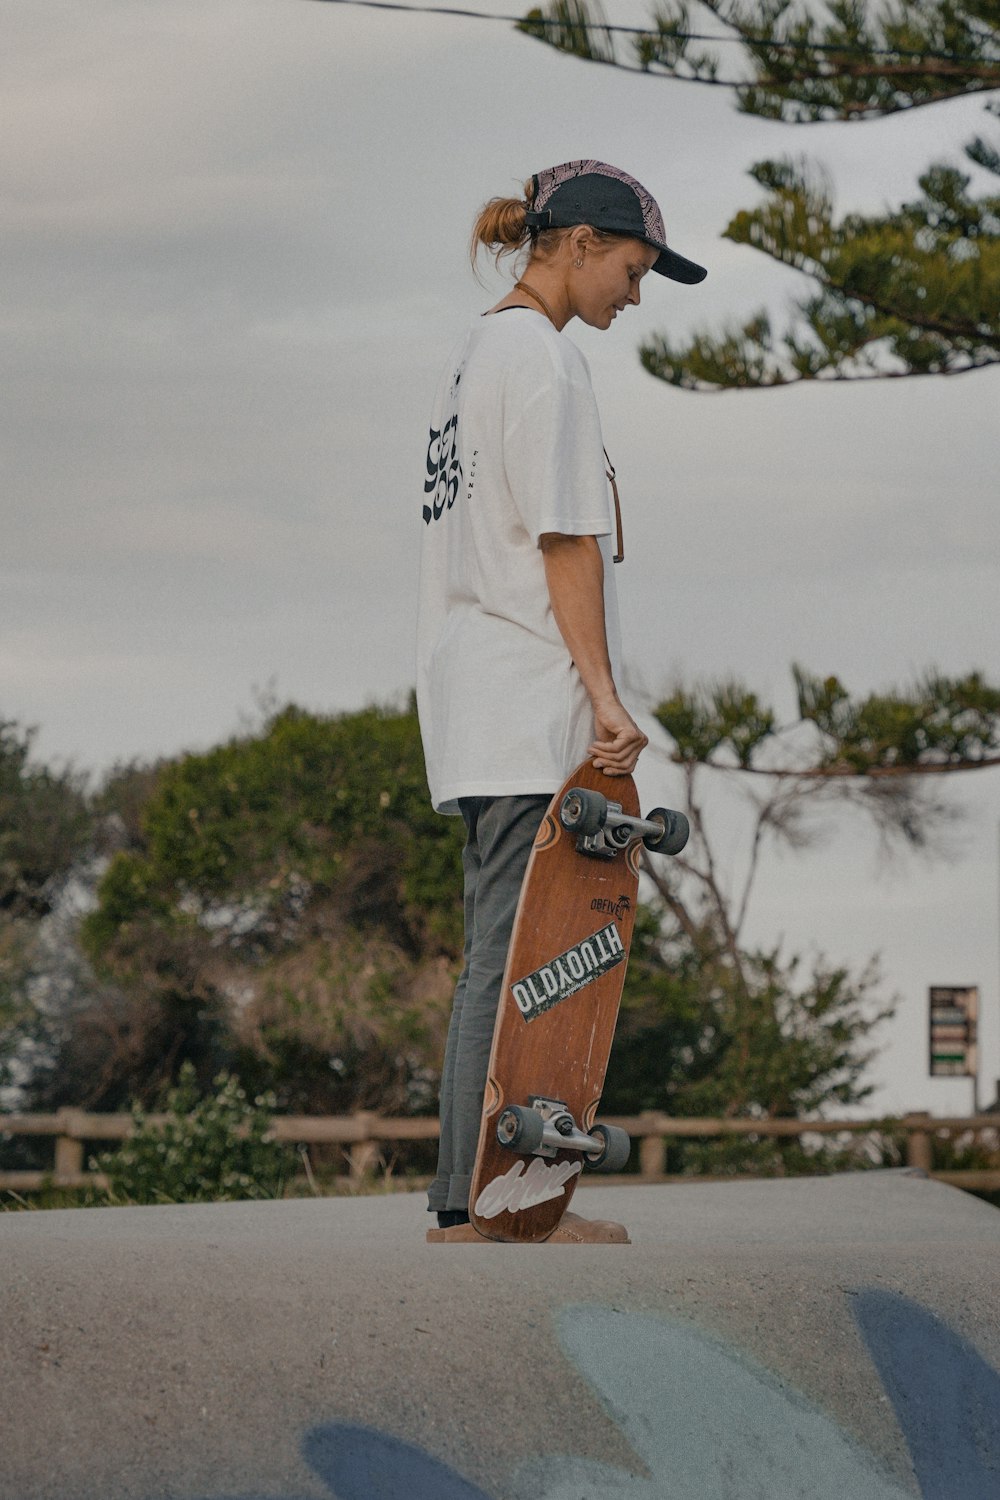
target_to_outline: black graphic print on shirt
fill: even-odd
[[[426,465],[427,475],[424,484],[424,494],[432,498],[424,503],[422,511],[424,521],[429,524],[433,520],[438,520],[454,503],[460,491],[463,476],[458,453],[457,436],[457,414],[451,416],[440,432],[431,427]]]

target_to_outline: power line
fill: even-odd
[[[694,41],[722,45],[762,46],[793,53],[826,53],[845,56],[923,60],[956,64],[975,72],[992,70],[998,65],[992,60],[982,63],[958,54],[917,49],[865,47],[845,44],[785,40],[766,36],[738,35],[718,35],[671,30],[666,35],[671,40]],[[538,16],[510,15],[442,5],[409,4],[399,0],[319,0],[319,3],[334,4],[387,11],[497,22],[519,26],[526,24],[538,28],[639,36],[656,36],[650,27],[607,22],[571,20]]]

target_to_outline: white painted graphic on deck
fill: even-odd
[[[514,1213],[563,1196],[566,1182],[582,1170],[582,1162],[566,1162],[547,1164],[536,1156],[525,1171],[523,1160],[516,1162],[507,1173],[488,1184],[479,1194],[474,1207],[476,1214],[487,1219],[495,1217],[505,1211]]]

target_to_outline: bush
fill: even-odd
[[[289,1149],[269,1138],[273,1097],[261,1095],[251,1103],[237,1078],[222,1072],[214,1081],[215,1093],[199,1099],[194,1067],[188,1062],[181,1067],[179,1083],[166,1097],[167,1121],[161,1125],[149,1121],[141,1108],[133,1106],[134,1133],[121,1149],[103,1153],[91,1161],[92,1168],[107,1174],[109,1199],[116,1203],[140,1204],[221,1201],[281,1197],[292,1159]]]
[[[102,794],[110,823],[127,835],[100,882],[97,907],[81,921],[80,940],[101,987],[93,1002],[74,1017],[53,1059],[51,1088],[36,1089],[31,1102],[46,1110],[65,1103],[116,1111],[134,1100],[150,1110],[183,1059],[193,1062],[203,1092],[221,1068],[238,1075],[251,1096],[273,1089],[282,1112],[339,1113],[376,1106],[390,1114],[433,1106],[462,940],[461,820],[440,818],[430,808],[416,712],[412,705],[323,718],[289,706],[254,731],[201,754],[117,774]]]

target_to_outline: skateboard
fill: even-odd
[[[595,1122],[616,1025],[634,924],[641,848],[676,855],[686,844],[689,826],[684,814],[659,807],[642,819],[632,777],[609,777],[587,761],[577,768],[553,799],[541,823],[525,873],[511,937],[492,1044],[470,1200],[470,1219],[477,1232],[492,1241],[541,1242],[552,1233],[568,1206],[581,1170],[622,1171],[632,1145],[625,1130]]]

